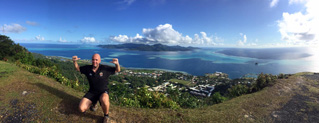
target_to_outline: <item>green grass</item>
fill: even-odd
[[[306,101],[307,105],[308,106],[310,110],[314,110],[314,109],[318,111],[319,111],[319,104],[314,102]]]
[[[1,62],[0,69],[0,86],[3,86],[9,83],[8,78],[8,77],[12,72],[16,71],[18,67],[15,66],[15,65],[8,63],[0,61]]]
[[[314,87],[312,86],[308,86],[309,91],[316,94],[319,94],[319,88]]]
[[[219,76],[214,75],[210,75],[207,77],[212,78],[217,78]]]
[[[176,82],[183,85],[188,86],[193,86],[196,84],[194,84],[189,81],[181,80],[175,79],[171,79],[168,81],[172,82]]]
[[[302,72],[294,74],[297,76],[306,75],[313,75],[315,73],[309,72]]]

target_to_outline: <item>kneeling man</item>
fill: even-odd
[[[88,65],[80,67],[79,66],[77,62],[80,58],[76,57],[78,56],[73,56],[72,59],[75,67],[77,71],[82,72],[80,73],[85,74],[89,82],[89,90],[84,96],[80,102],[79,107],[80,112],[84,112],[90,108],[93,110],[96,105],[96,104],[98,100],[100,104],[104,113],[104,122],[107,122],[109,118],[109,105],[110,107],[109,99],[109,95],[108,84],[109,84],[108,80],[109,76],[115,74],[116,72],[120,72],[120,67],[119,62],[117,58],[115,58],[110,62],[116,65],[114,66],[116,67],[111,67],[104,65],[100,65],[101,59],[100,55],[95,53],[92,57],[92,65]]]

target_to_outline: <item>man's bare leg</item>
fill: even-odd
[[[100,97],[101,106],[103,111],[105,115],[108,115],[109,113],[109,105],[110,107],[109,99],[109,95],[107,93],[103,93]]]
[[[108,117],[109,111],[109,105],[110,107],[109,99],[109,95],[107,93],[103,93],[100,97],[100,101],[102,109],[104,113],[104,118],[103,123],[105,123],[109,122],[109,115]]]
[[[92,103],[92,101],[86,98],[82,98],[81,102],[80,100],[79,108],[80,112],[86,112],[84,111],[88,110]]]

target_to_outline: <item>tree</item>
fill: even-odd
[[[8,37],[4,35],[0,35],[0,58],[1,60],[5,58],[7,59],[9,59],[5,57],[13,57],[18,54],[21,53],[20,56],[21,57],[26,54],[23,53],[29,52],[26,49],[18,44],[15,44],[14,41],[13,41]],[[27,57],[29,57],[28,55]]]
[[[270,85],[273,85],[275,81],[277,78],[278,77],[270,74],[266,74],[260,73],[262,74],[259,74],[257,79],[256,82],[256,83],[252,89],[252,90],[257,91],[258,91]]]
[[[210,98],[210,104],[216,104],[224,102],[226,99],[227,101],[227,98],[223,96],[218,92],[215,92]]]
[[[260,74],[259,75],[256,81],[256,89],[257,91],[263,89],[265,87],[266,87],[267,84],[266,80],[266,76],[262,73]]]
[[[229,93],[228,93],[230,97],[234,97],[241,96],[241,95],[249,93],[249,89],[250,90],[246,85],[239,84],[234,86],[233,86],[230,88],[228,90]]]

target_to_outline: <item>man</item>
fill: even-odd
[[[111,75],[115,74],[116,72],[120,72],[120,67],[119,62],[117,58],[115,58],[110,62],[114,64],[115,64],[115,68],[104,65],[100,65],[101,59],[100,55],[95,53],[92,57],[92,65],[88,65],[80,67],[79,66],[77,62],[80,58],[79,59],[76,55],[72,57],[74,65],[77,71],[82,72],[80,73],[85,74],[89,82],[89,86],[90,86],[89,90],[84,96],[80,102],[79,107],[80,112],[84,112],[92,106],[96,107],[95,106],[95,105],[99,100],[101,106],[104,113],[104,123],[105,121],[106,123],[109,118],[108,113],[109,115],[109,105],[110,107],[109,98],[109,94],[108,96],[109,91],[107,85],[108,87],[108,77]]]

